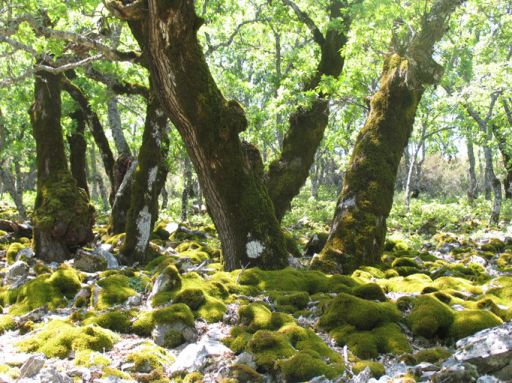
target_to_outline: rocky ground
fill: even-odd
[[[364,267],[349,276],[334,276],[306,269],[310,259],[320,247],[324,234],[312,235],[303,252],[290,244],[290,267],[282,271],[242,270],[223,272],[219,261],[220,253],[212,226],[188,227],[172,223],[161,223],[154,232],[151,249],[154,259],[148,264],[129,268],[118,264],[118,251],[124,235],[109,237],[103,228],[98,228],[95,248],[80,250],[75,260],[63,265],[45,264],[33,257],[29,239],[0,231],[0,263],[2,286],[0,290],[0,382],[246,382],[495,382],[512,380],[512,235],[502,232],[478,232],[467,234],[437,233],[414,251],[404,241],[388,240],[382,268]]]

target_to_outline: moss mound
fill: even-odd
[[[0,293],[0,300],[4,306],[12,305],[8,311],[13,315],[20,315],[40,307],[47,305],[50,310],[65,306],[72,297],[77,293],[81,286],[80,279],[80,274],[75,270],[71,268],[63,266],[52,274],[43,274],[16,289],[6,290]]]
[[[118,336],[111,332],[95,325],[91,325],[80,327],[74,326],[67,322],[59,320],[55,320],[48,323],[48,325],[32,337],[18,343],[19,351],[28,352],[40,352],[44,354],[48,357],[53,357],[64,358],[68,357],[71,351],[86,350],[97,351],[101,352],[111,349],[114,343],[118,340]]]
[[[453,323],[451,324],[448,335],[455,339],[460,339],[466,337],[484,329],[497,326],[503,323],[501,319],[490,311],[482,310],[463,310],[465,311],[455,312]]]
[[[414,335],[418,335],[430,339],[436,336],[445,337],[447,334],[454,319],[454,315],[453,311],[450,307],[443,303],[433,296],[426,295],[417,297],[413,302],[413,309],[407,319],[407,321]]]
[[[286,382],[294,383],[307,381],[318,376],[324,376],[330,379],[342,373],[343,370],[337,370],[335,367],[327,365],[315,351],[311,350],[307,351],[301,351],[289,358],[282,360],[276,362],[276,366]]]
[[[375,300],[383,302],[387,300],[387,299],[383,290],[378,284],[374,283],[367,283],[356,287],[352,290],[352,294],[358,297],[369,300]]]
[[[359,298],[345,293],[341,293],[330,302],[325,313],[321,317],[319,323],[319,327],[329,330],[347,324],[353,325],[358,330],[370,330],[381,324],[388,322],[395,322],[401,319],[401,315],[396,306],[390,303],[378,303]]]

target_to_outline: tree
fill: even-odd
[[[211,75],[197,37],[197,31],[202,22],[195,12],[193,1],[187,0],[165,3],[150,0],[139,7],[126,7],[120,2],[110,2],[111,9],[120,17],[132,20],[132,30],[144,50],[149,53],[149,68],[163,108],[180,133],[197,173],[208,204],[208,210],[216,226],[222,245],[225,269],[230,270],[246,265],[279,268],[287,264],[287,256],[284,238],[274,213],[272,203],[263,184],[263,167],[260,155],[255,147],[240,140],[239,133],[246,129],[247,121],[242,107],[236,101],[226,101]],[[133,27],[133,20],[138,20],[144,25],[140,30]]]
[[[61,115],[61,76],[44,71],[37,71],[35,75],[35,85],[34,102],[30,110],[30,114],[37,151],[37,193],[33,217],[34,235],[34,248],[37,257],[49,262],[55,261],[60,262],[70,258],[73,250],[77,247],[81,246],[92,240],[93,236],[92,231],[94,209],[89,203],[87,193],[78,187],[69,170],[65,153],[64,142],[60,121]]]
[[[416,110],[426,86],[438,83],[442,74],[442,67],[432,59],[434,46],[443,36],[447,27],[447,20],[461,2],[460,0],[438,0],[432,6],[429,12],[423,15],[420,31],[394,47],[384,60],[384,64],[380,80],[380,89],[371,99],[370,113],[355,143],[349,166],[344,178],[343,189],[338,201],[331,230],[326,244],[320,255],[313,260],[312,267],[338,272],[349,273],[361,265],[372,265],[380,262],[386,231],[386,220],[392,205],[396,175],[399,163],[413,127]]]

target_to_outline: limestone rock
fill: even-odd
[[[74,267],[82,271],[92,273],[100,271],[106,270],[108,265],[107,261],[100,255],[96,253],[93,253],[82,250],[79,250],[75,258],[74,263]]]
[[[512,379],[512,321],[499,326],[483,330],[471,336],[461,339],[456,344],[457,350],[452,357],[459,362],[467,362],[476,366],[480,374],[491,374],[503,380],[508,380]]]
[[[20,378],[25,378],[25,377],[29,378],[37,375],[44,365],[45,364],[45,360],[44,356],[40,355],[33,355],[23,364],[20,370]]]
[[[12,284],[24,279],[28,276],[29,272],[29,266],[23,261],[17,261],[11,265],[7,271],[4,281],[5,284]]]

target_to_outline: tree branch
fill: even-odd
[[[288,5],[294,12],[299,20],[305,24],[309,28],[313,34],[314,39],[316,43],[318,43],[321,47],[324,43],[326,39],[314,22],[307,13],[303,12],[298,6],[298,5],[291,0],[282,0],[284,4]]]

